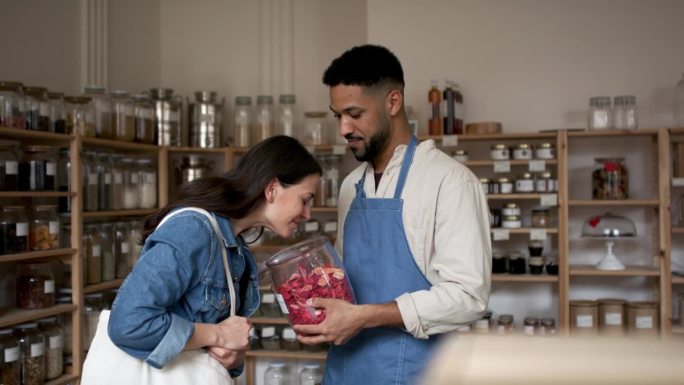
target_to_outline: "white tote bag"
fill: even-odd
[[[216,360],[210,357],[207,352],[202,349],[183,352],[161,369],[153,368],[142,360],[134,357],[117,347],[108,336],[109,311],[103,311],[100,316],[96,332],[85,361],[80,384],[85,385],[187,385],[195,384],[208,385],[228,385],[233,384],[227,370]],[[223,240],[218,224],[213,216],[203,209],[195,208],[186,208],[176,211],[166,216],[157,227],[158,228],[173,216],[185,211],[196,211],[208,217],[219,240]],[[224,267],[229,287],[231,304],[235,304],[235,292],[231,276],[225,247],[221,247]],[[234,305],[230,307],[230,316],[235,315]]]

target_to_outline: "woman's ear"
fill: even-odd
[[[265,196],[267,202],[272,203],[274,203],[276,194],[280,185],[279,181],[275,178],[270,182],[268,183],[266,187],[264,192]]]

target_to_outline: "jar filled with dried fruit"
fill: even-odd
[[[57,213],[57,205],[39,205],[33,207],[33,211],[30,224],[29,235],[29,248],[34,251],[43,250],[55,249],[59,248],[60,240],[60,222]]]
[[[0,211],[0,254],[6,254],[19,253],[28,251],[28,221],[25,214],[24,206],[4,206]]]
[[[16,286],[17,307],[21,309],[40,309],[54,306],[55,300],[55,283],[53,273],[53,265],[49,263],[23,263],[18,265],[18,270]]]
[[[592,175],[592,187],[593,199],[627,199],[629,195],[628,171],[625,164],[625,158],[596,158]]]
[[[20,374],[21,364],[20,357],[21,355],[19,343],[16,337],[14,337],[12,329],[0,329],[0,382],[4,385],[20,385]]]
[[[43,334],[45,338],[46,348],[46,379],[49,380],[59,377],[63,371],[63,356],[64,336],[62,330],[58,325],[56,321],[56,317],[50,317],[44,319],[38,320],[38,325],[39,329]]]
[[[44,381],[46,372],[45,359],[45,338],[37,327],[37,323],[27,323],[14,326],[14,335],[19,341],[21,349],[21,385],[41,385]]]

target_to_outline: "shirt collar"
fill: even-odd
[[[224,243],[226,247],[230,248],[234,248],[240,246],[244,246],[244,241],[240,235],[236,237],[233,231],[232,226],[229,219],[217,214],[213,214],[217,220],[220,229],[224,239]]]

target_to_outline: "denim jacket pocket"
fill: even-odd
[[[219,282],[211,279],[205,287],[205,302],[204,311],[218,311],[221,315],[225,312],[227,313],[230,308],[230,292],[227,286],[224,282]]]

